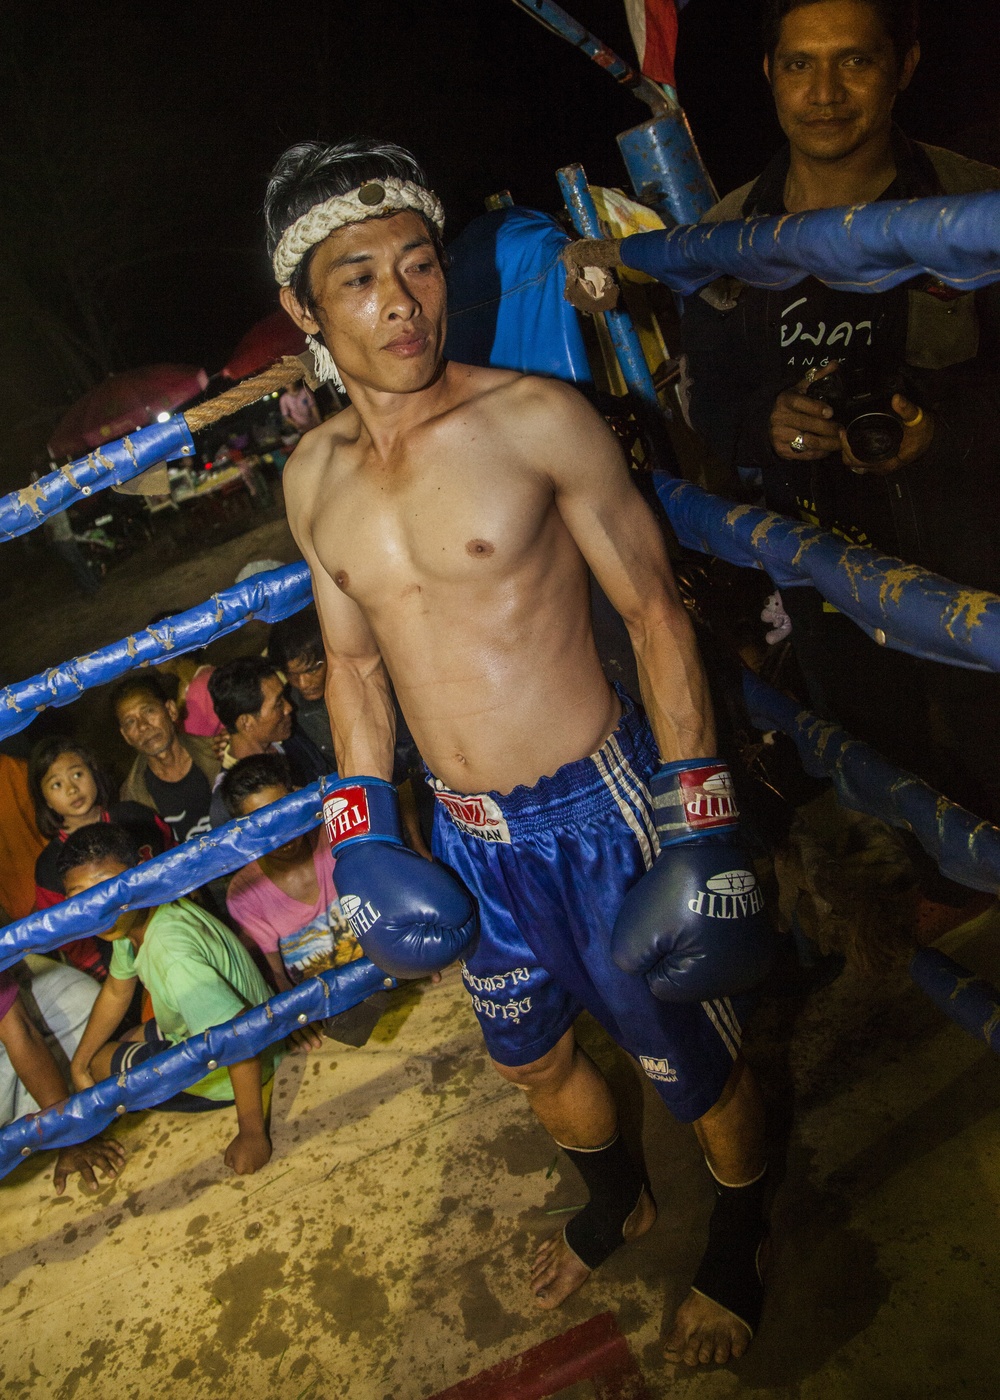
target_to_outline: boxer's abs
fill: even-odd
[[[543,606],[532,620],[531,633],[483,609],[436,629],[411,626],[390,639],[380,638],[384,660],[393,679],[400,705],[423,759],[434,774],[457,792],[509,791],[520,784],[531,786],[563,765],[596,751],[616,724],[621,709],[597,657],[587,609],[572,618],[548,616]]]

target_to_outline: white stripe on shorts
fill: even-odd
[[[739,1051],[738,1042],[734,1044],[727,1027],[723,1023],[716,1009],[719,1003],[703,1001],[701,1004],[705,1012],[715,1027],[733,1059],[737,1058]]]

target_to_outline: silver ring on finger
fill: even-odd
[[[793,452],[800,453],[806,450],[806,442],[803,433],[799,433],[792,438],[789,444],[790,448]]]

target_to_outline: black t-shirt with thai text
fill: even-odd
[[[161,818],[169,827],[178,844],[210,830],[209,814],[212,792],[210,782],[197,764],[192,763],[191,769],[184,778],[176,782],[165,782],[147,768],[144,775],[145,784]]]

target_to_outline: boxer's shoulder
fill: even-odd
[[[309,498],[322,487],[329,484],[331,476],[344,468],[352,449],[357,447],[361,431],[360,419],[354,407],[348,407],[304,435],[289,458],[283,473],[283,487],[286,499],[297,500]]]

